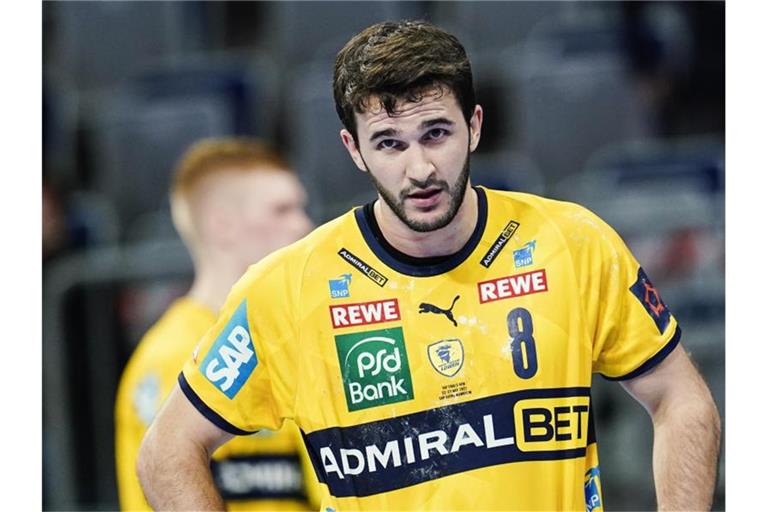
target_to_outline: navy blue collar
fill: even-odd
[[[463,247],[455,253],[447,256],[420,258],[410,256],[399,251],[390,245],[383,236],[373,214],[373,202],[355,210],[355,217],[360,230],[368,246],[379,259],[390,268],[402,274],[418,277],[427,277],[446,273],[455,268],[465,261],[474,250],[482,237],[487,221],[487,200],[485,192],[481,187],[473,187],[477,194],[478,216],[476,225],[470,237]]]

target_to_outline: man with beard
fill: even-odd
[[[680,329],[658,292],[617,234],[594,214],[579,206],[520,193],[500,192],[470,185],[469,156],[480,140],[483,111],[474,98],[471,69],[465,51],[455,37],[426,22],[385,22],[369,27],[351,39],[336,57],[333,90],[342,125],[341,139],[358,168],[371,177],[379,198],[342,216],[251,268],[232,290],[216,324],[201,340],[198,356],[186,362],[177,387],[145,438],[138,466],[149,502],[161,509],[219,509],[223,506],[209,480],[208,453],[231,436],[279,426],[287,418],[298,423],[324,492],[322,510],[597,510],[602,508],[596,437],[591,415],[590,386],[593,371],[620,381],[646,408],[654,419],[654,466],[659,508],[700,509],[711,504],[720,424],[709,390],[680,346]]]

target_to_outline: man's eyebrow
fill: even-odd
[[[381,137],[390,136],[396,136],[399,132],[398,130],[391,128],[387,129],[381,130],[375,132],[370,136],[369,141],[373,141]]]
[[[444,117],[440,117],[435,119],[425,120],[419,125],[419,129],[422,130],[437,125],[446,125],[453,126],[455,123],[449,119]],[[381,130],[375,132],[370,136],[369,141],[373,142],[375,140],[381,137],[390,137],[398,135],[400,131],[393,128],[389,128]]]
[[[437,118],[428,120],[422,122],[419,127],[421,129],[425,129],[435,125],[443,124],[451,126],[455,124],[452,120],[444,117]]]

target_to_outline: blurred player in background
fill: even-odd
[[[484,111],[475,101],[471,69],[464,48],[454,36],[423,22],[384,23],[369,27],[351,39],[335,58],[333,91],[342,125],[341,139],[358,168],[370,176],[379,198],[316,229],[311,235],[252,266],[233,289],[216,324],[203,338],[197,357],[188,360],[174,390],[145,437],[138,470],[149,500],[161,509],[221,509],[207,464],[207,452],[232,437],[296,419],[323,487],[329,490],[322,510],[601,510],[603,505],[590,391],[593,372],[619,381],[651,414],[654,428],[654,475],[659,509],[701,510],[711,506],[720,431],[719,417],[709,390],[680,344],[681,330],[652,283],[616,232],[584,207],[521,193],[496,191],[470,185],[468,159],[479,143]]]
[[[171,203],[174,225],[191,253],[195,271],[193,284],[186,296],[176,300],[140,342],[124,371],[118,392],[116,410],[116,453],[120,503],[123,510],[149,510],[135,473],[137,454],[144,433],[175,383],[183,363],[191,356],[198,341],[213,324],[230,288],[249,266],[275,250],[299,239],[312,228],[305,211],[305,192],[297,177],[279,154],[262,141],[242,138],[200,140],[185,153],[176,168],[171,191]],[[214,452],[212,468],[218,490],[225,497],[229,510],[307,510],[309,506],[307,491],[315,493],[316,479],[310,467],[308,473],[302,470],[298,452],[305,450],[294,422],[287,422],[278,432],[266,431],[233,440]],[[301,474],[308,474],[307,486]]]

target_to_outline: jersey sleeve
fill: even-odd
[[[203,337],[179,376],[179,385],[188,399],[205,417],[224,430],[237,435],[246,435],[263,428],[278,430],[285,418],[292,418],[295,401],[296,361],[296,330],[293,281],[288,263],[268,258],[249,269],[232,289],[215,324]]]
[[[589,210],[580,207],[570,211],[571,229],[566,233],[575,263],[587,333],[591,337],[593,370],[611,380],[627,380],[643,374],[658,364],[675,348],[680,338],[680,330],[676,320],[663,301],[660,294],[619,235],[605,222]]]

